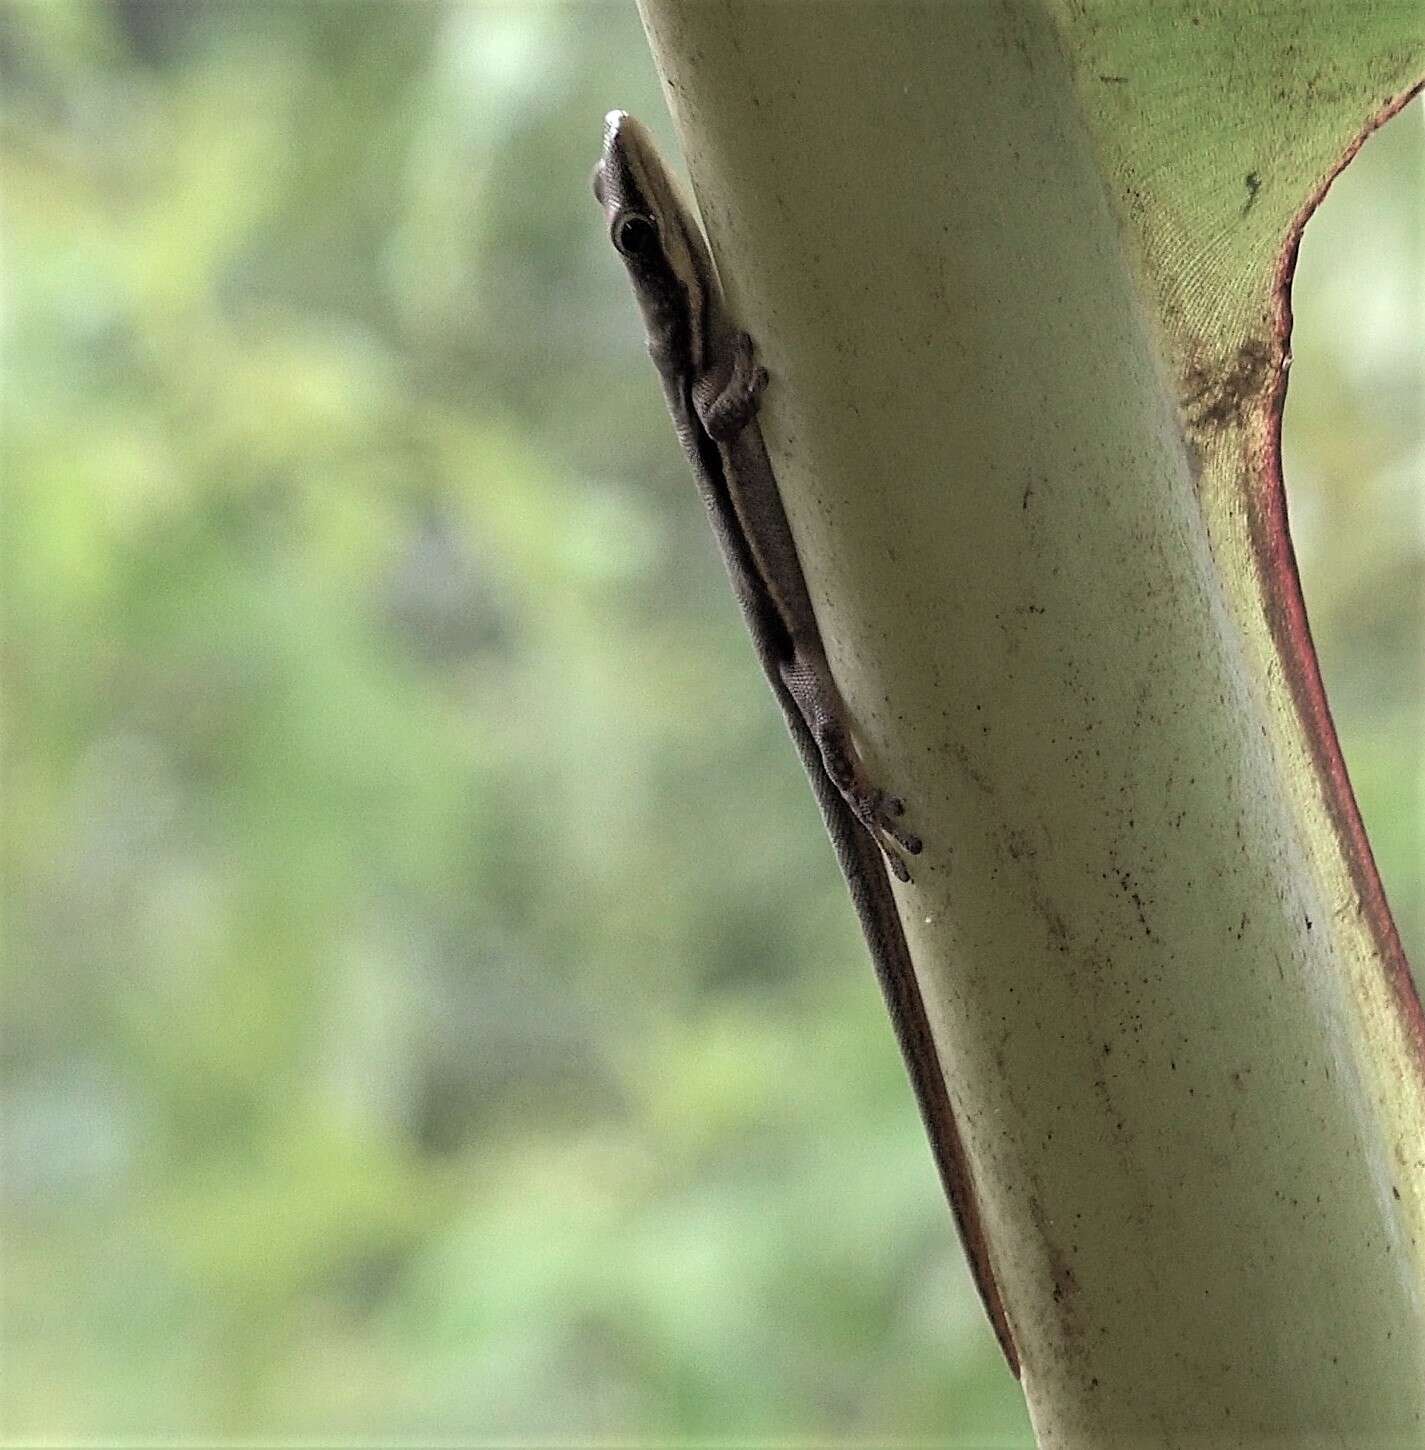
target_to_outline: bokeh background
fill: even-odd
[[[971,1291],[872,976],[812,804],[753,660],[665,418],[621,270],[608,251],[588,185],[603,111],[618,103],[668,126],[631,4],[53,2],[0,7],[4,324],[4,979],[0,1434],[6,1438],[721,1439],[913,1437],[1027,1445],[1024,1416]],[[1299,279],[1286,460],[1301,564],[1346,752],[1409,949],[1425,957],[1422,820],[1425,130],[1417,104],[1368,145],[1309,229]]]

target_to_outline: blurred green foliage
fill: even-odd
[[[1027,1444],[1023,1411],[975,1302],[853,921],[807,792],[738,624],[587,188],[602,112],[614,103],[663,118],[632,6],[113,2],[0,8],[4,313],[5,1010],[1,1432],[9,1439],[104,1437],[931,1437]],[[1346,239],[1372,255],[1363,281],[1307,234],[1289,432],[1299,542],[1334,702],[1401,921],[1420,954],[1421,470],[1419,336],[1372,299],[1419,286],[1419,115],[1392,125],[1349,173],[1366,210]],[[1345,347],[1371,309],[1380,314],[1366,362]]]

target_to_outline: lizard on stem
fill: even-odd
[[[944,1184],[987,1312],[1010,1366],[1018,1373],[1017,1355],[993,1272],[964,1150],[886,869],[904,882],[911,880],[905,857],[921,853],[922,841],[900,824],[904,804],[872,784],[854,743],[847,707],[830,671],[807,586],[756,416],[768,374],[757,364],[752,340],[732,321],[703,235],[644,128],[625,112],[608,114],[593,188],[606,216],[611,241],[625,263],[643,316],[648,344],[680,442],[687,454],[755,647],[812,785],[865,934]]]

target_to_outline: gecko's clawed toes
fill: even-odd
[[[924,847],[920,837],[898,824],[896,818],[904,814],[905,806],[900,798],[872,791],[853,800],[853,808],[881,850],[892,873],[898,880],[909,883],[912,878],[902,854],[913,856],[920,855]]]
[[[888,837],[910,856],[919,855],[923,849],[921,838],[900,826],[896,820],[905,814],[904,802],[897,796],[879,795],[872,800],[873,831],[879,836]]]
[[[882,849],[888,866],[893,875],[900,881],[904,883],[910,883],[911,878],[909,870],[897,852],[887,848],[883,845]]]

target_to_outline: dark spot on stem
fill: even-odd
[[[1248,337],[1227,358],[1193,361],[1186,370],[1183,380],[1182,404],[1190,430],[1200,438],[1231,429],[1240,429],[1263,401],[1282,358],[1282,353],[1263,337]]]

